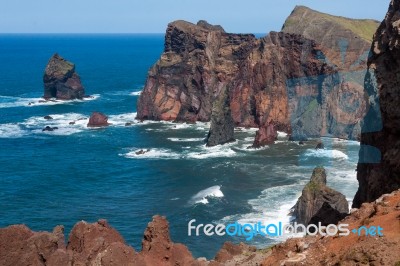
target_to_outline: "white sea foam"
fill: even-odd
[[[136,116],[138,114],[135,112],[133,113],[129,113],[114,115],[110,115],[108,121],[111,125],[112,126],[125,126],[126,123],[130,123],[133,125],[137,124],[141,124],[140,122],[136,120]]]
[[[140,149],[136,148],[131,151],[125,154],[120,154],[120,156],[123,156],[127,158],[136,159],[178,159],[182,156],[181,155],[172,151],[168,149],[155,149],[157,148],[150,149]],[[143,154],[138,154],[141,150],[145,151],[144,152]]]
[[[321,157],[338,159],[342,159],[344,160],[348,159],[348,156],[346,154],[339,150],[317,149],[307,149],[305,153],[301,156],[312,157]]]
[[[197,204],[201,203],[203,204],[207,204],[209,203],[208,199],[213,198],[221,198],[225,196],[221,190],[221,187],[217,185],[218,186],[213,186],[206,189],[200,191],[193,196],[191,198],[189,201],[190,204]]]
[[[235,143],[230,143],[232,144],[219,145],[212,147],[206,147],[206,145],[202,145],[201,150],[197,152],[191,152],[186,155],[187,158],[196,159],[218,158],[221,157],[233,157],[237,155],[235,151],[231,149],[231,146]]]
[[[24,136],[27,135],[27,132],[21,128],[18,124],[6,123],[8,124],[0,124],[0,138],[19,138]]]
[[[69,104],[86,101],[90,101],[98,99],[101,96],[98,94],[94,94],[87,98],[85,98],[81,100],[75,99],[77,100],[69,100],[65,101],[53,99],[47,100],[42,99],[44,98],[30,98],[18,97],[4,96],[0,96],[0,108],[24,107],[44,106],[48,105]]]
[[[197,142],[204,141],[204,138],[168,138],[168,140],[175,142]]]
[[[278,131],[277,134],[278,132],[278,138],[285,138],[289,135],[287,133]]]
[[[133,92],[130,93],[131,96],[140,96],[142,92],[142,89],[141,91],[137,91]]]

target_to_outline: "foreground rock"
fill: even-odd
[[[400,187],[400,143],[399,139],[400,131],[400,107],[399,109],[400,95],[399,86],[400,82],[400,78],[398,74],[400,70],[400,48],[399,44],[400,39],[399,26],[400,21],[398,14],[400,11],[400,0],[391,1],[388,13],[384,20],[375,34],[371,51],[371,56],[368,62],[369,70],[365,78],[365,88],[370,93],[371,103],[371,115],[366,117],[363,128],[363,133],[361,136],[361,147],[360,151],[357,178],[359,182],[359,188],[353,202],[353,207],[359,207],[364,202],[369,202],[374,200],[384,193],[388,193]]]
[[[234,141],[234,129],[235,125],[231,115],[231,111],[229,103],[229,93],[225,87],[221,90],[223,90],[214,102],[213,105],[210,129],[206,141],[208,147],[219,145]]]
[[[66,60],[57,54],[54,54],[50,59],[46,67],[43,79],[44,83],[44,98],[46,99],[55,98],[61,100],[82,99],[85,95],[84,87],[82,86],[80,78],[78,74],[76,73],[74,64]]]
[[[105,115],[99,112],[93,112],[89,119],[89,121],[87,125],[87,127],[105,127],[109,125],[108,121],[108,117]]]
[[[370,235],[366,236],[363,232],[360,236],[357,234],[351,233],[347,236],[322,237],[322,236],[295,238],[274,246],[271,250],[271,254],[265,259],[261,265],[355,265],[397,265],[400,261],[400,226],[399,222],[400,212],[400,191],[396,191],[388,195],[384,195],[374,202],[362,204],[361,208],[353,212],[339,223],[348,224],[350,230],[357,229],[364,225],[369,228],[373,226],[383,228],[383,236]]]
[[[309,183],[305,187],[302,192],[302,194],[293,208],[293,214],[296,218],[296,222],[306,225],[311,224],[318,224],[320,221],[322,225],[335,224],[344,218],[349,213],[348,203],[344,195],[326,186],[326,182],[327,182],[325,169],[322,167],[316,167],[314,170]]]

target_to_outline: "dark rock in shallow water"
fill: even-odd
[[[317,150],[320,149],[324,149],[324,144],[321,142],[319,142],[316,146],[315,150],[316,148]]]
[[[229,96],[228,91],[226,87],[221,90],[223,90],[214,102],[212,112],[210,129],[207,138],[207,146],[209,147],[227,143],[230,142],[235,141],[234,136],[234,129],[235,125],[231,115],[231,111],[229,103]]]
[[[82,99],[85,95],[84,89],[81,83],[80,77],[75,71],[75,65],[72,63],[67,61],[57,54],[54,54],[50,59],[46,67],[45,72],[43,79],[44,83],[44,98],[47,99],[52,98],[56,98],[62,100]]]
[[[260,148],[260,147],[272,144],[277,140],[277,132],[273,123],[272,122],[267,125],[262,127],[256,132],[256,136],[254,142],[252,146],[254,148]]]
[[[305,144],[304,141],[299,141],[299,145],[304,145]]]
[[[54,131],[54,130],[59,128],[55,127],[46,126],[46,127],[42,129],[43,133],[45,131]]]
[[[348,214],[349,210],[347,201],[344,195],[326,186],[326,173],[324,167],[316,167],[313,172],[310,182],[305,187],[302,192],[302,194],[293,208],[293,214],[296,218],[296,222],[306,225],[313,223],[314,224],[320,222],[324,225],[331,223],[335,224]]]
[[[399,22],[400,4],[400,0],[393,0],[390,4],[389,11],[374,36],[373,44],[371,50],[371,55],[368,61],[368,71],[365,77],[365,89],[370,94],[371,104],[369,115],[365,117],[362,130],[357,177],[359,184],[358,190],[353,201],[353,207],[358,208],[365,202],[370,202],[375,200],[383,194],[389,193],[400,188],[400,143],[399,139],[400,133],[400,109],[399,105],[400,99],[400,75],[400,48],[399,44],[400,40]]]
[[[74,125],[75,123],[75,121],[71,121],[73,122],[69,122],[69,125]]]
[[[125,126],[131,126],[133,124],[131,122],[127,122],[126,124],[125,122]]]
[[[108,117],[105,115],[99,112],[93,112],[89,119],[89,121],[87,125],[87,127],[104,127],[109,125],[108,121]]]
[[[52,120],[54,118],[48,115],[47,115],[43,117],[45,118],[44,119],[48,120]]]

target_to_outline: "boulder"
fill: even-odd
[[[89,119],[89,121],[87,125],[87,127],[104,127],[109,125],[108,121],[108,117],[105,115],[99,112],[93,112]]]
[[[48,115],[47,115],[43,117],[45,118],[44,119],[48,120],[52,120],[54,118]]]
[[[320,221],[322,225],[335,224],[347,215],[349,211],[348,203],[344,195],[326,186],[327,179],[325,169],[322,167],[316,167],[313,172],[310,182],[305,186],[300,197],[292,210],[292,214],[295,216],[296,222],[306,225],[311,224],[318,224]]]
[[[74,64],[66,60],[57,54],[54,54],[50,59],[46,67],[43,79],[44,83],[44,98],[46,99],[55,98],[61,100],[82,99],[85,95],[84,87],[82,86],[80,78],[78,74],[76,73]]]

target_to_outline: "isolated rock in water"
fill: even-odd
[[[44,119],[48,120],[52,120],[54,118],[48,115],[47,115],[43,117],[45,118]]]
[[[363,202],[372,202],[383,194],[392,192],[400,187],[400,143],[399,139],[400,133],[400,110],[399,106],[400,98],[400,78],[399,74],[400,70],[400,33],[399,28],[400,20],[399,16],[400,8],[400,0],[393,0],[390,4],[388,13],[375,34],[368,64],[369,69],[365,77],[365,90],[369,93],[371,101],[370,107],[370,115],[365,117],[363,124],[363,133],[361,136],[361,141],[357,178],[359,182],[359,188],[355,196],[353,203],[353,207],[359,208]]]
[[[315,150],[316,148],[317,150],[320,149],[324,149],[324,144],[321,142],[319,142],[316,146]]]
[[[277,132],[273,123],[274,122],[270,122],[269,124],[260,128],[259,129],[256,133],[255,139],[253,144],[252,147],[257,148],[267,145],[273,144],[277,138]]]
[[[335,224],[346,216],[349,212],[348,203],[344,195],[326,186],[326,173],[324,167],[316,167],[313,172],[310,182],[305,187],[302,192],[302,194],[293,208],[293,214],[296,218],[296,222],[307,225],[311,223],[316,224],[320,221],[322,225],[332,224],[331,223]]]
[[[211,123],[210,129],[207,138],[207,146],[209,147],[218,145],[223,144],[234,141],[234,129],[235,125],[231,115],[231,111],[229,103],[229,96],[228,91],[226,87],[224,87],[213,104]]]
[[[87,127],[104,127],[109,125],[108,121],[108,117],[105,115],[99,112],[93,112],[89,119],[89,121],[87,125]]]
[[[45,131],[53,131],[58,129],[58,127],[53,127],[47,126],[41,130],[44,132]]]
[[[75,66],[72,62],[67,61],[57,54],[54,54],[50,59],[46,67],[45,72],[43,79],[44,83],[44,98],[47,99],[52,98],[56,98],[62,100],[82,99],[85,95],[84,89],[81,83],[80,77],[75,71]]]

